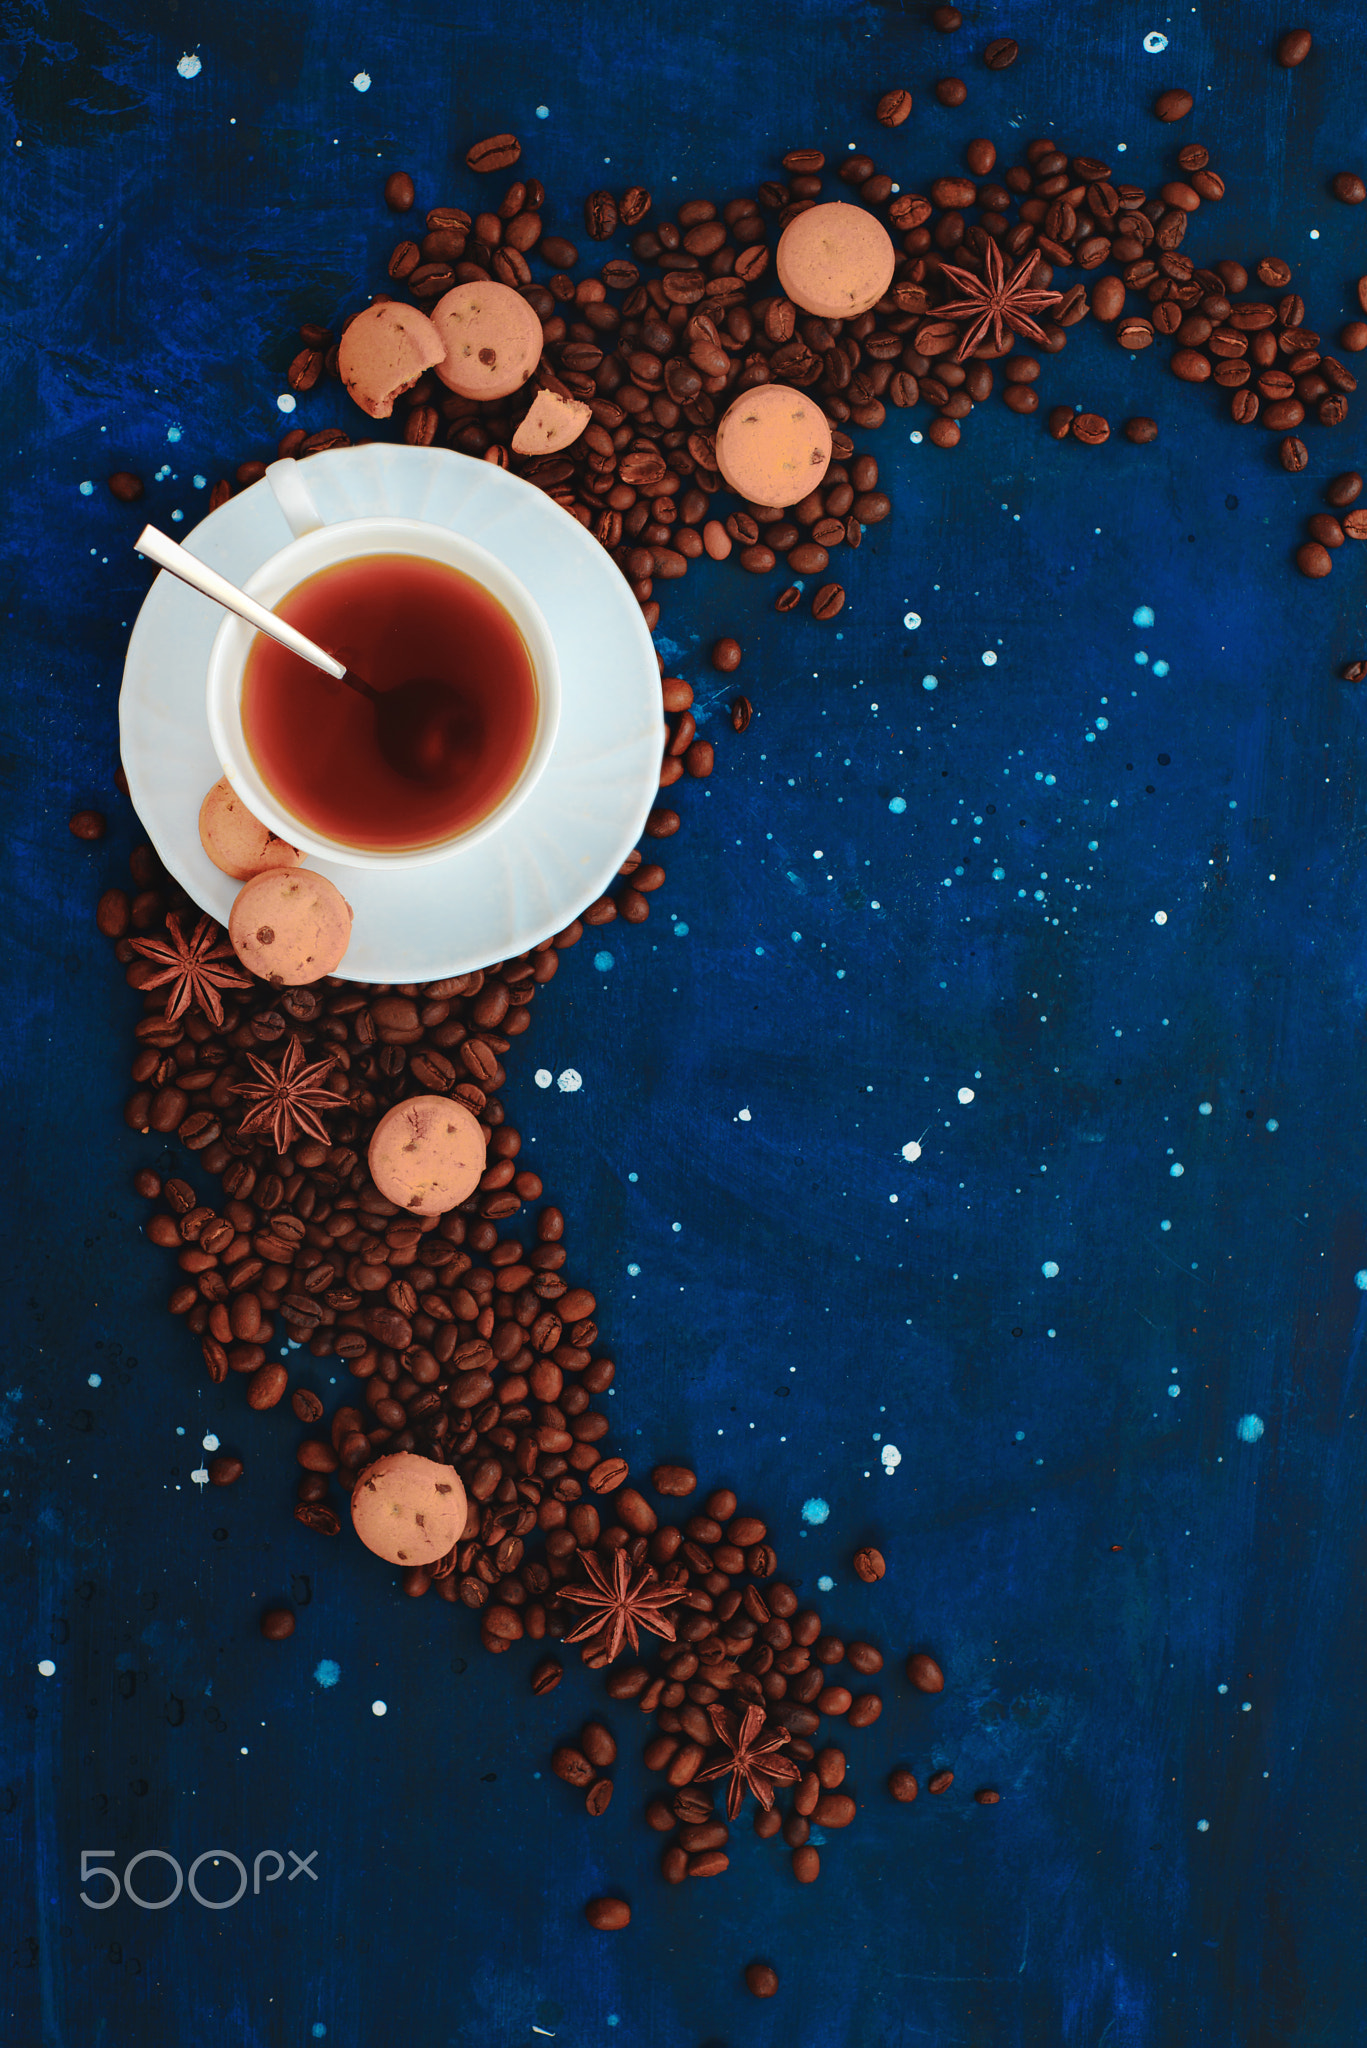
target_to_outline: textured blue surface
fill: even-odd
[[[668,200],[751,189],[793,143],[861,144],[907,186],[956,167],[966,138],[1053,135],[1156,186],[1182,140],[1204,139],[1230,188],[1185,244],[1198,257],[1283,253],[1324,333],[1349,315],[1363,218],[1326,197],[1327,176],[1365,162],[1361,24],[1346,0],[1314,7],[1315,56],[1289,75],[1267,53],[1286,20],[1264,0],[1164,11],[1098,0],[987,10],[949,43],[898,7],[791,0],[787,8],[439,7],[14,4],[4,8],[4,435],[8,995],[0,1044],[10,1165],[3,1431],[6,2040],[19,2044],[606,2044],[725,2048],[1160,2048],[1343,2045],[1364,2035],[1362,1794],[1363,1190],[1362,696],[1334,675],[1361,648],[1357,560],[1308,586],[1288,559],[1321,480],[1360,451],[1360,409],[1288,479],[1270,437],[1086,329],[1043,371],[1044,400],[1160,419],[1159,445],[1080,450],[989,404],[950,456],[909,442],[902,415],[873,439],[896,510],[849,563],[839,631],[771,614],[773,587],[718,569],[668,592],[665,650],[698,685],[719,767],[690,797],[656,917],[579,947],[536,1012],[507,1091],[620,1365],[614,1409],[628,1456],[690,1455],[761,1514],[804,1593],[890,1653],[883,1721],[848,1742],[862,1812],[808,1890],[743,1826],[726,1879],[669,1891],[657,1879],[636,1728],[621,1708],[617,1801],[592,1825],[543,1759],[602,1694],[585,1674],[533,1702],[525,1652],[485,1659],[463,1610],[402,1600],[386,1569],[292,1521],[293,1435],[206,1383],[193,1343],[164,1316],[165,1257],[139,1238],[130,1172],[160,1155],[121,1126],[133,1005],[91,922],[137,828],[111,790],[120,653],[147,578],[102,478],[121,465],[151,476],[146,515],[191,525],[215,476],[274,447],[296,322],[350,310],[380,283],[394,227],[377,200],[385,172],[411,169],[423,203],[468,200],[468,142],[511,126],[570,234],[587,188],[643,181]],[[81,1905],[81,1852],[318,1850],[315,1871],[222,1913]],[[702,652],[722,630],[742,638],[755,723],[735,739]],[[894,1762],[955,1768],[952,1795],[894,1808],[881,1780]],[[189,1479],[209,1430],[249,1463],[233,1494],[208,1498]],[[935,1647],[950,1681],[937,1702],[909,1694],[899,1660],[913,1642]],[[629,1934],[589,1936],[580,1901],[621,1887],[635,1904]],[[260,1642],[257,1602],[309,1593],[289,1645]],[[913,121],[885,136],[869,109],[890,83],[915,90]],[[1174,82],[1198,92],[1198,113],[1173,132],[1147,109]],[[110,808],[110,840],[79,847],[64,819],[91,801]],[[780,1996],[760,2006],[738,1976],[756,1954],[779,1966]],[[881,1587],[859,1587],[847,1561],[862,1540],[890,1558]],[[947,114],[929,89],[948,70],[969,80],[969,105]],[[992,76],[975,53],[1009,31],[1022,61]],[[353,425],[334,389],[295,417]],[[535,1068],[582,1073],[581,1091],[537,1090]]]

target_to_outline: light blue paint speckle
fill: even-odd
[[[313,1676],[318,1685],[326,1690],[336,1686],[340,1677],[340,1666],[334,1659],[324,1658],[316,1665]]]
[[[1152,665],[1152,673],[1159,678],[1167,677],[1169,671],[1169,663],[1165,660],[1157,660]]]
[[[1274,1133],[1278,1130],[1279,1126],[1278,1120],[1274,1118],[1267,1120],[1265,1128],[1270,1133]]]
[[[311,2031],[313,2038],[318,2039],[326,2038],[327,2028],[325,2024],[321,2022],[317,2022],[313,2024]]]
[[[167,441],[171,443],[179,443],[182,437],[182,429],[179,425],[168,426],[166,435]]]
[[[1209,1832],[1210,1822],[1206,1819],[1202,1818],[1197,1820],[1196,1827],[1198,1832]]]
[[[88,1385],[94,1388],[100,1387],[102,1383],[102,1376],[98,1373],[92,1373],[88,1375]]]
[[[1184,1174],[1184,1166],[1179,1162],[1175,1162],[1169,1168],[1170,1176],[1174,1178],[1181,1178]]]
[[[602,972],[609,972],[615,964],[613,955],[608,950],[602,950],[595,954],[593,963],[596,969]]]
[[[630,1277],[639,1277],[641,1270],[640,1265],[636,1263],[630,1263],[627,1267],[627,1272]]]
[[[93,495],[95,487],[93,481],[85,480],[80,483],[79,488],[81,495],[88,496]]]
[[[547,105],[538,105],[535,110],[536,118],[543,120],[548,118],[550,110]]]
[[[673,925],[674,936],[681,938],[688,935],[690,929],[688,923],[683,920],[677,920]]]
[[[935,691],[938,687],[938,678],[933,675],[928,675],[922,678],[922,686],[925,691]]]
[[[1133,624],[1142,629],[1151,628],[1155,623],[1155,614],[1151,606],[1141,604],[1134,612],[1132,616]]]
[[[819,1590],[823,1592],[829,1592],[834,1589],[834,1580],[829,1574],[824,1574],[819,1577],[817,1582]]]
[[[791,934],[791,940],[795,943],[801,941],[802,935],[799,931],[793,931]]]
[[[1148,665],[1149,659],[1148,653],[1143,650],[1137,650],[1134,655],[1134,660],[1137,665],[1144,666]]]
[[[1236,1433],[1240,1440],[1246,1443],[1255,1443],[1263,1436],[1265,1427],[1263,1420],[1255,1413],[1248,1413],[1241,1417],[1236,1426]]]
[[[905,798],[898,796],[890,800],[888,806],[889,811],[895,815],[900,815],[906,812],[907,806]]]
[[[606,2025],[610,2027],[617,2027],[620,2023],[620,2016],[615,2013],[610,2013],[606,2015]]]
[[[909,611],[904,617],[903,623],[905,628],[912,631],[918,630],[922,622],[920,615],[913,611]]]
[[[192,479],[193,485],[195,489],[201,490],[207,488],[207,479],[203,474],[196,473]]]
[[[1170,1232],[1172,1227],[1170,1220],[1164,1220],[1160,1221],[1160,1230],[1164,1232]]]
[[[811,1497],[803,1503],[801,1511],[802,1520],[810,1526],[819,1526],[826,1522],[830,1513],[829,1503],[820,1497]]]
[[[1175,1398],[1180,1395],[1181,1390],[1178,1384],[1174,1383],[1169,1385],[1167,1391],[1169,1396]]]
[[[1210,1116],[1213,1111],[1213,1105],[1208,1101],[1202,1101],[1198,1106],[1198,1113],[1203,1116]]]
[[[1058,1276],[1060,1269],[1058,1264],[1050,1259],[1042,1264],[1041,1271],[1043,1276],[1051,1279]]]
[[[370,75],[364,71],[360,71],[353,77],[352,84],[356,91],[363,94],[369,91],[372,81]]]

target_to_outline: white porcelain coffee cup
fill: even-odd
[[[506,610],[525,644],[533,671],[537,704],[531,744],[522,769],[504,797],[473,825],[419,848],[365,849],[328,836],[296,815],[261,775],[246,738],[242,718],[243,677],[256,632],[247,622],[226,615],[212,646],[207,681],[207,715],[214,747],[227,778],[249,809],[273,832],[303,851],[342,865],[388,871],[430,865],[480,841],[505,823],[527,798],[546,767],[557,735],[561,701],[560,676],[554,645],[540,609],[517,577],[482,546],[448,529],[403,517],[376,517],[324,523],[295,461],[286,459],[269,466],[266,477],[296,538],[264,564],[242,587],[262,604],[274,608],[305,580],[346,561],[381,554],[408,555],[447,566],[470,577]]]

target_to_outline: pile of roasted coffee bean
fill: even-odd
[[[608,1666],[605,1688],[611,1700],[634,1703],[657,1730],[643,1750],[647,1767],[664,1775],[665,1788],[644,1811],[648,1826],[670,1839],[662,1851],[661,1872],[669,1883],[723,1874],[730,1865],[725,1775],[730,1754],[710,1716],[720,1706],[736,1722],[753,1706],[765,1716],[761,1740],[781,1734],[776,1756],[792,1762],[788,1804],[753,1802],[752,1826],[762,1840],[782,1835],[796,1880],[811,1883],[821,1871],[812,1828],[842,1830],[856,1818],[857,1800],[846,1784],[848,1761],[844,1747],[821,1737],[871,1727],[882,1715],[882,1695],[853,1687],[883,1671],[884,1653],[869,1641],[845,1641],[781,1579],[763,1521],[739,1513],[734,1491],[718,1489],[682,1525],[662,1524],[643,1493],[623,1485],[612,1498],[613,1523],[603,1525],[598,1504],[583,1501],[570,1510],[568,1529],[546,1538],[547,1563],[554,1580],[546,1615],[550,1635],[563,1635],[582,1619],[582,1609],[556,1597],[555,1585],[583,1583],[585,1554],[606,1570],[619,1550],[635,1569],[652,1566],[661,1585],[681,1595],[669,1612],[677,1635],[672,1643],[641,1635],[646,1659]],[[604,1773],[617,1756],[616,1737],[595,1720],[551,1754],[551,1771],[583,1796],[590,1816],[605,1812],[613,1789]],[[942,1669],[929,1653],[915,1651],[905,1663],[909,1684],[921,1695],[937,1695],[945,1688]],[[696,1477],[688,1467],[666,1464],[650,1475],[656,1494],[675,1500],[696,1490]],[[901,1804],[916,1799],[920,1782],[900,1765],[887,1776],[887,1792]],[[548,1657],[531,1673],[533,1691],[547,1695],[559,1685],[564,1667]],[[864,1549],[854,1559],[855,1574],[870,1584],[885,1576],[880,1553]],[[939,1767],[925,1779],[928,1793],[942,1796],[954,1782],[953,1771]],[[590,1639],[580,1654],[592,1668],[606,1664],[601,1639]],[[513,1611],[485,1619],[517,1638],[522,1619]],[[1000,1793],[986,1786],[973,1795],[981,1806],[999,1803]]]

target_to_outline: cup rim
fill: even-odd
[[[537,688],[538,714],[532,743],[517,779],[495,807],[473,825],[443,839],[414,848],[363,849],[332,839],[296,816],[269,788],[251,756],[242,722],[242,689],[246,658],[257,629],[232,614],[224,615],[211,648],[206,684],[207,718],[220,769],[243,802],[270,830],[311,857],[350,867],[389,871],[433,865],[473,847],[507,822],[526,800],[543,774],[558,735],[561,706],[560,672],[554,642],[539,605],[514,571],[477,541],[442,525],[400,515],[378,514],[327,523],[289,541],[258,568],[241,587],[259,601],[274,606],[312,575],[370,553],[398,553],[438,562],[470,575],[506,608],[527,646]]]

